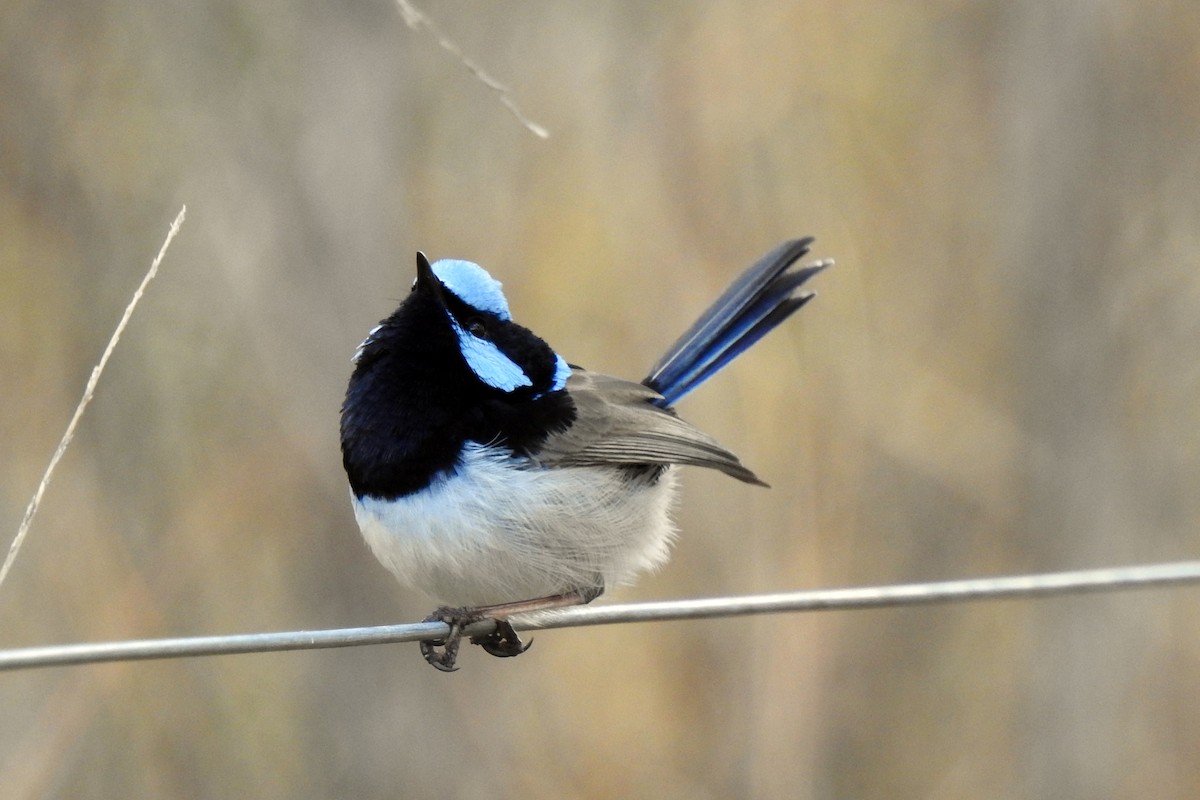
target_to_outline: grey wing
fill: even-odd
[[[709,436],[669,411],[654,404],[662,399],[658,393],[640,384],[575,368],[567,382],[567,390],[575,403],[577,416],[571,427],[562,432],[551,435],[535,458],[546,464],[569,466],[657,464],[680,464],[716,469],[747,483],[766,485],[733,454]]]

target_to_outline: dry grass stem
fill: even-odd
[[[439,46],[457,59],[482,83],[488,88],[498,94],[500,101],[529,132],[542,139],[550,138],[548,130],[532,120],[521,111],[512,97],[512,90],[498,81],[467,56],[462,51],[455,43],[446,37],[432,20],[407,0],[395,0],[406,25],[413,30],[428,29],[437,39]]]
[[[148,284],[155,276],[169,246],[179,229],[185,216],[187,206],[183,206],[173,222],[159,251],[148,271],[135,291],[111,337],[99,361],[92,371],[82,396],[27,508],[0,570],[0,586],[4,582],[27,535],[55,469],[71,442],[81,417],[91,401],[99,379]]]

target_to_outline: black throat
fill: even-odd
[[[344,464],[354,496],[393,499],[420,491],[441,477],[455,473],[464,448],[470,442],[499,447],[517,457],[536,453],[550,433],[569,427],[575,416],[574,405],[564,390],[538,394],[532,389],[506,393],[482,384],[463,361],[453,329],[447,324],[444,310],[414,291],[364,344],[349,382],[341,414],[341,441]]]

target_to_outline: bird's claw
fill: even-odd
[[[497,657],[515,657],[525,652],[532,644],[532,640],[527,643],[522,641],[514,628],[506,619],[495,619],[495,628],[491,633],[471,639],[472,643],[480,645],[488,653]]]
[[[459,640],[456,638],[448,642],[444,640],[429,640],[420,642],[421,652],[427,663],[439,670],[445,672],[452,672],[457,671],[456,660]],[[438,647],[445,647],[439,652]]]

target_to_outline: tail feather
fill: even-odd
[[[808,252],[813,239],[807,237],[786,242],[764,256],[740,276],[667,351],[642,383],[663,395],[662,405],[674,403],[754,344],[812,298],[814,293],[795,294],[801,284],[833,263],[827,260],[793,270],[788,268]]]

